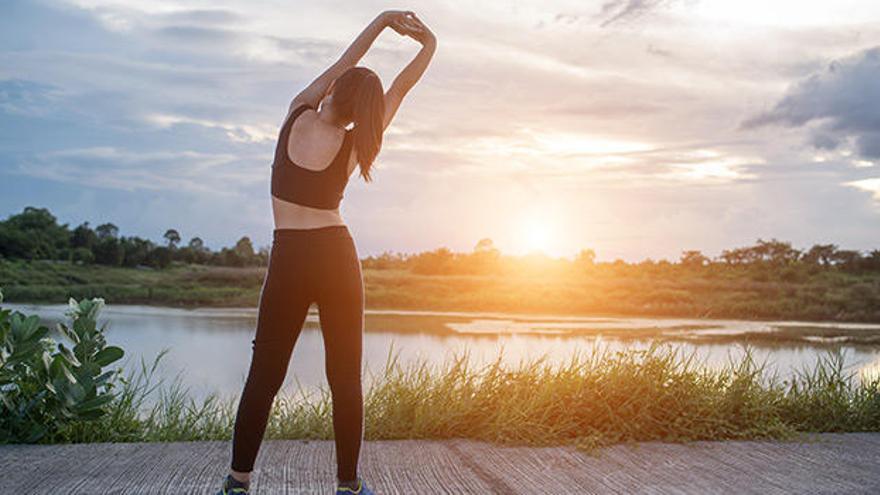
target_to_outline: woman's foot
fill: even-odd
[[[237,480],[230,475],[227,476],[223,483],[221,490],[216,495],[249,495],[249,483],[242,482]]]
[[[339,483],[336,490],[336,495],[375,495],[374,492],[369,489],[359,476],[354,482],[343,483]]]

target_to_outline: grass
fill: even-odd
[[[880,273],[855,274],[832,270],[801,270],[793,272],[798,276],[785,276],[756,267],[750,268],[709,267],[695,270],[673,265],[662,268],[643,268],[636,265],[603,265],[591,271],[564,269],[548,263],[547,267],[501,275],[421,275],[398,269],[364,268],[367,307],[374,309],[396,309],[592,315],[758,319],[776,319],[810,321],[880,322]],[[176,264],[165,270],[81,266],[63,262],[0,260],[0,281],[10,302],[65,302],[70,296],[78,299],[101,296],[112,304],[148,304],[174,306],[256,307],[264,274],[264,268],[235,268]]]
[[[391,351],[383,373],[365,381],[365,439],[440,439],[461,437],[515,445],[573,445],[584,450],[620,442],[660,440],[671,441],[771,438],[788,438],[800,432],[880,431],[880,377],[865,382],[844,371],[842,355],[829,352],[814,369],[802,371],[788,381],[779,381],[748,355],[723,369],[710,369],[674,348],[656,346],[644,351],[576,354],[563,365],[550,366],[543,358],[505,367],[501,355],[489,365],[474,369],[466,352],[437,368],[419,360],[404,366]],[[237,400],[212,395],[200,402],[193,401],[178,380],[165,385],[154,378],[161,357],[127,376],[109,414],[96,422],[72,424],[47,442],[142,442],[198,440],[228,440],[231,436]],[[266,432],[266,439],[332,439],[332,405],[329,391],[323,387],[317,395],[284,391],[276,398]]]

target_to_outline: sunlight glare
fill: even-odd
[[[522,246],[526,252],[539,252],[545,254],[549,254],[554,247],[555,240],[551,222],[548,217],[537,214],[531,214],[523,219],[522,230]]]

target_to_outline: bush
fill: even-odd
[[[122,348],[107,345],[103,334],[104,328],[97,328],[97,317],[104,303],[102,299],[94,299],[77,302],[71,298],[68,315],[71,319],[70,325],[58,324],[58,332],[71,347],[47,337],[49,329],[41,324],[37,315],[26,316],[19,312],[0,309],[0,443],[50,441],[69,423],[93,421],[105,415],[115,395],[112,390],[119,370],[104,371],[104,368],[123,357]]]

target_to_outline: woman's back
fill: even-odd
[[[302,229],[345,224],[339,212],[339,204],[349,177],[356,164],[352,147],[350,131],[322,121],[318,112],[308,105],[299,105],[289,113],[279,133],[272,173],[273,212],[275,219],[275,228],[289,228]]]

